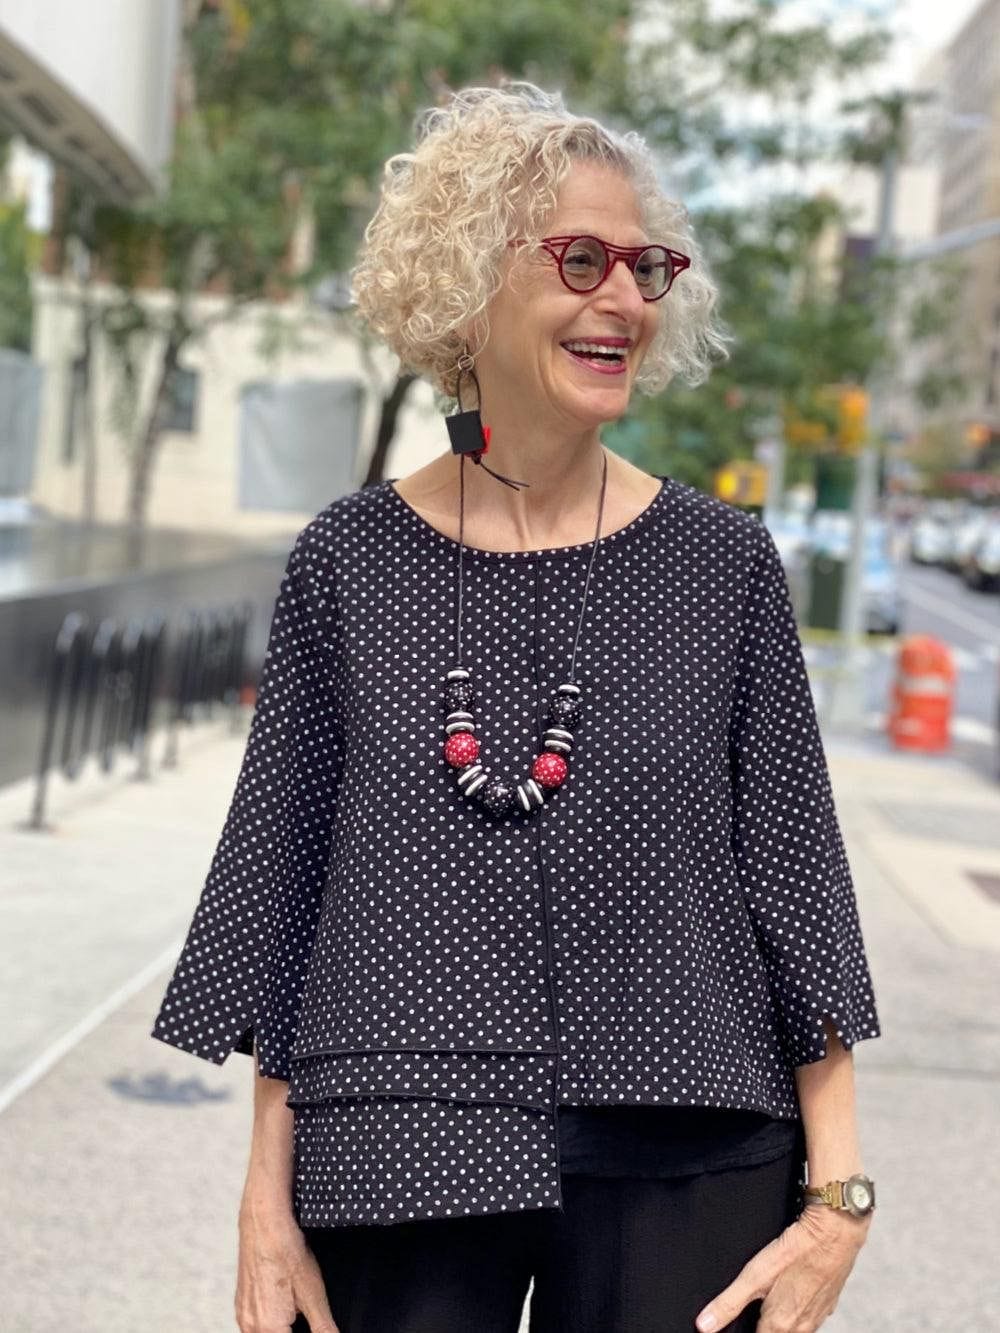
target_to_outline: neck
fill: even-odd
[[[580,515],[596,515],[606,457],[610,482],[613,459],[596,434],[558,443],[550,439],[536,451],[522,440],[498,434],[494,427],[482,467],[469,458],[463,462],[454,456],[450,461],[458,485],[459,468],[464,470],[466,517],[474,513],[479,523],[512,535],[527,548],[556,544],[551,537]],[[500,477],[526,485],[507,485]]]
[[[614,474],[614,458],[601,443],[598,427],[576,428],[570,423],[526,419],[522,405],[513,397],[490,393],[484,383],[483,421],[491,428],[490,444],[482,459],[495,472],[526,485],[514,488],[500,481],[470,459],[464,461],[466,513],[474,512],[482,521],[512,534],[527,547],[547,545],[549,534],[574,517],[592,512],[595,516],[606,454],[609,486]],[[451,462],[457,490],[460,460],[453,455]]]

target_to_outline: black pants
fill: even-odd
[[[800,1153],[796,1151],[767,1164],[663,1180],[570,1175],[563,1176],[564,1209],[326,1229],[306,1228],[305,1235],[322,1268],[333,1318],[343,1333],[517,1333],[530,1279],[534,1279],[530,1310],[531,1333],[695,1333],[694,1317],[736,1277],[742,1266],[799,1215],[804,1168]],[[756,1299],[727,1327],[728,1333],[746,1333],[757,1328],[761,1302]],[[292,1333],[308,1333],[308,1322],[300,1314]]]

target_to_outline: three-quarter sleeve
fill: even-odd
[[[851,874],[835,808],[827,765],[785,573],[771,532],[757,525],[730,722],[730,761],[733,795],[733,846],[745,899],[764,960],[788,1060],[794,1067],[824,1058],[826,1044],[822,1017],[829,1015],[845,1048],[881,1033]]]
[[[301,533],[289,557],[275,605],[250,732],[229,810],[181,954],[149,1035],[219,1065],[234,1051],[252,1055],[255,1044],[261,1074],[286,1080],[308,963],[315,939],[328,863],[343,747],[331,679],[332,636],[336,633],[329,594],[309,589],[323,575],[310,564],[307,528]]]

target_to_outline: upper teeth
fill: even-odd
[[[568,342],[563,345],[568,349],[575,352],[594,353],[602,353],[618,355],[624,355],[624,349],[619,347],[612,347],[605,344],[586,342]]]

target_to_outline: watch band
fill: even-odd
[[[805,1187],[803,1192],[807,1200],[814,1199],[836,1209],[847,1209],[843,1196],[843,1182],[834,1180],[821,1187]]]

